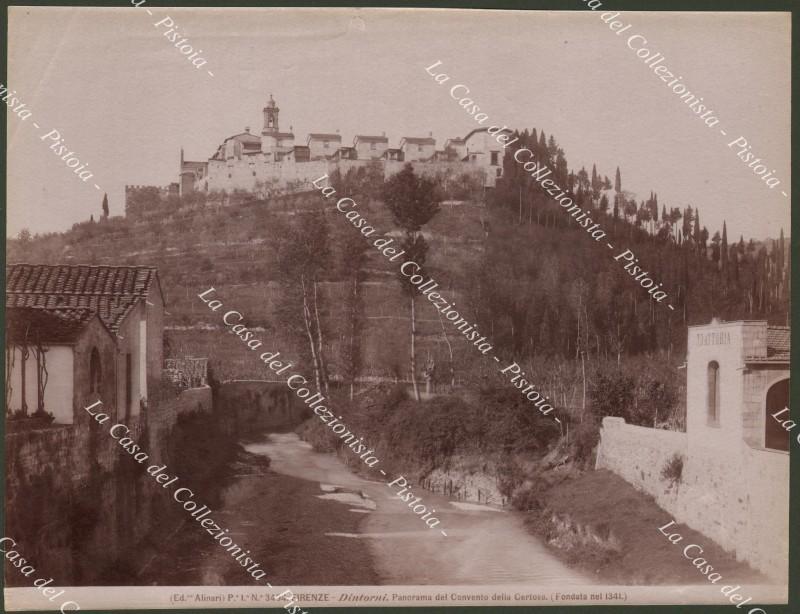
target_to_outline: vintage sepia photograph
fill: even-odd
[[[800,451],[800,430],[790,410],[791,186],[791,12],[626,11],[599,0],[564,1],[560,10],[436,8],[193,7],[134,0],[115,6],[10,6],[7,10],[7,70],[0,87],[6,118],[5,384],[3,578],[6,611],[257,608],[305,614],[327,607],[589,606],[724,605],[744,614],[771,614],[789,601],[790,454]]]

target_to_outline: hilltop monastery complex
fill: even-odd
[[[263,110],[263,127],[259,136],[246,127],[244,132],[226,138],[207,161],[189,161],[181,154],[179,185],[180,194],[196,191],[204,192],[242,190],[265,193],[272,189],[295,190],[313,189],[310,185],[311,181],[338,168],[344,173],[351,168],[377,163],[386,176],[399,172],[406,163],[411,163],[416,172],[429,175],[442,174],[453,176],[475,174],[481,176],[484,187],[494,187],[497,178],[502,175],[502,146],[483,128],[473,130],[463,138],[448,138],[441,149],[436,148],[437,143],[432,134],[422,137],[403,136],[396,148],[391,148],[385,135],[356,135],[351,145],[344,145],[338,132],[310,133],[303,144],[298,144],[292,131],[285,132],[280,129],[278,104],[271,96]]]

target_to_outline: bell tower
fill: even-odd
[[[271,94],[269,100],[263,110],[264,118],[264,127],[263,125],[262,135],[273,134],[279,132],[279,125],[278,121],[279,117],[279,109]]]

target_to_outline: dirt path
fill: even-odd
[[[334,455],[316,453],[293,433],[270,435],[270,442],[247,445],[248,452],[269,455],[272,471],[317,482],[329,491],[331,487],[364,493],[375,506],[373,510],[337,502],[353,516],[366,517],[356,532],[343,527],[335,532],[338,538],[347,541],[346,548],[359,544],[368,544],[381,584],[459,585],[524,583],[529,584],[585,585],[593,583],[586,577],[570,569],[547,551],[539,541],[525,530],[520,516],[515,513],[473,504],[462,504],[422,490],[417,493],[429,509],[434,508],[442,524],[431,530],[382,482],[370,481],[355,475]],[[319,496],[330,497],[320,487]],[[442,528],[448,536],[440,534]]]

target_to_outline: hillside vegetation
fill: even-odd
[[[688,325],[708,322],[711,317],[761,319],[784,324],[788,315],[789,265],[784,237],[767,243],[728,241],[726,228],[710,237],[697,208],[666,208],[654,193],[640,202],[623,189],[618,168],[614,184],[595,170],[569,172],[564,152],[541,132],[525,130],[518,145],[530,148],[555,171],[554,177],[608,234],[614,245],[633,250],[651,275],[665,286],[676,311],[655,302],[623,269],[604,245],[597,243],[551,200],[507,152],[503,163],[505,177],[483,203],[483,189],[468,185],[439,185],[438,206],[419,231],[401,226],[403,218],[384,204],[386,185],[364,168],[331,178],[340,194],[351,195],[378,235],[423,242],[426,275],[434,276],[443,294],[492,341],[497,356],[518,363],[573,421],[573,433],[611,413],[636,424],[683,428],[683,364]],[[167,355],[209,356],[218,379],[266,377],[264,366],[221,326],[221,314],[211,313],[196,295],[213,286],[227,308],[240,311],[268,349],[295,360],[309,377],[322,371],[321,385],[349,385],[351,394],[368,381],[410,381],[409,289],[398,281],[397,266],[381,255],[317,191],[262,200],[237,193],[237,198],[207,199],[201,194],[149,203],[146,218],[112,218],[75,224],[69,232],[32,237],[26,232],[8,244],[8,262],[157,265],[167,301]],[[420,387],[458,396],[487,385],[504,385],[495,366],[444,321],[429,301],[417,298],[415,313],[415,370]],[[447,201],[455,192],[463,200]]]

